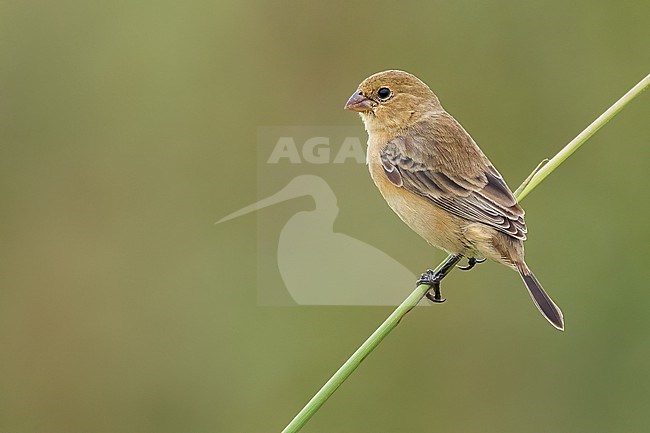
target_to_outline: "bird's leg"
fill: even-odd
[[[468,265],[464,267],[460,266],[457,267],[460,269],[466,271],[470,270],[477,264],[483,263],[487,260],[484,258],[481,260],[477,260],[476,258],[472,257],[468,259]]]
[[[443,303],[445,300],[441,295],[440,283],[445,276],[449,273],[460,260],[462,256],[460,255],[452,255],[440,268],[440,269],[434,272],[431,268],[421,275],[420,279],[417,280],[417,285],[425,284],[430,286],[433,291],[433,295],[430,290],[424,295],[430,300],[437,303]]]

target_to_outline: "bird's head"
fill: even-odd
[[[368,131],[380,129],[398,129],[407,127],[417,122],[424,114],[443,110],[436,96],[426,84],[413,75],[399,70],[389,70],[377,73],[365,79],[347,102],[344,108],[348,110],[359,112]]]

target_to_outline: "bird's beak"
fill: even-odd
[[[344,109],[359,112],[364,112],[371,111],[373,107],[371,100],[364,96],[361,91],[358,90],[350,97],[345,105]]]

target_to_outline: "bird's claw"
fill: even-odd
[[[435,275],[433,270],[429,269],[426,272],[421,274],[420,278],[416,281],[417,285],[425,284],[426,285],[432,285],[434,282],[434,277]]]
[[[417,281],[417,285],[427,285],[431,288],[424,294],[427,298],[436,303],[441,303],[446,301],[442,298],[440,284],[442,280],[453,268],[461,258],[460,254],[448,256],[448,258],[436,271],[429,269],[424,273],[421,276]]]
[[[458,266],[459,269],[466,271],[470,270],[477,264],[483,263],[486,259],[484,258],[480,260],[475,259],[477,258],[472,257],[468,259],[468,265],[466,266]]]
[[[430,301],[437,303],[442,303],[447,300],[441,296],[440,281],[440,275],[436,273],[432,270],[428,269],[425,273],[421,274],[420,280],[419,278],[416,283],[418,285],[422,285],[422,284],[430,286],[432,288],[424,294]]]
[[[431,290],[426,293],[425,296],[430,300],[435,303],[443,303],[447,300],[444,298],[442,298],[439,285],[435,287],[433,287],[433,293],[432,295]]]

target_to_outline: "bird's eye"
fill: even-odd
[[[380,100],[386,100],[391,96],[391,92],[390,89],[386,87],[383,87],[379,89],[377,94]]]

